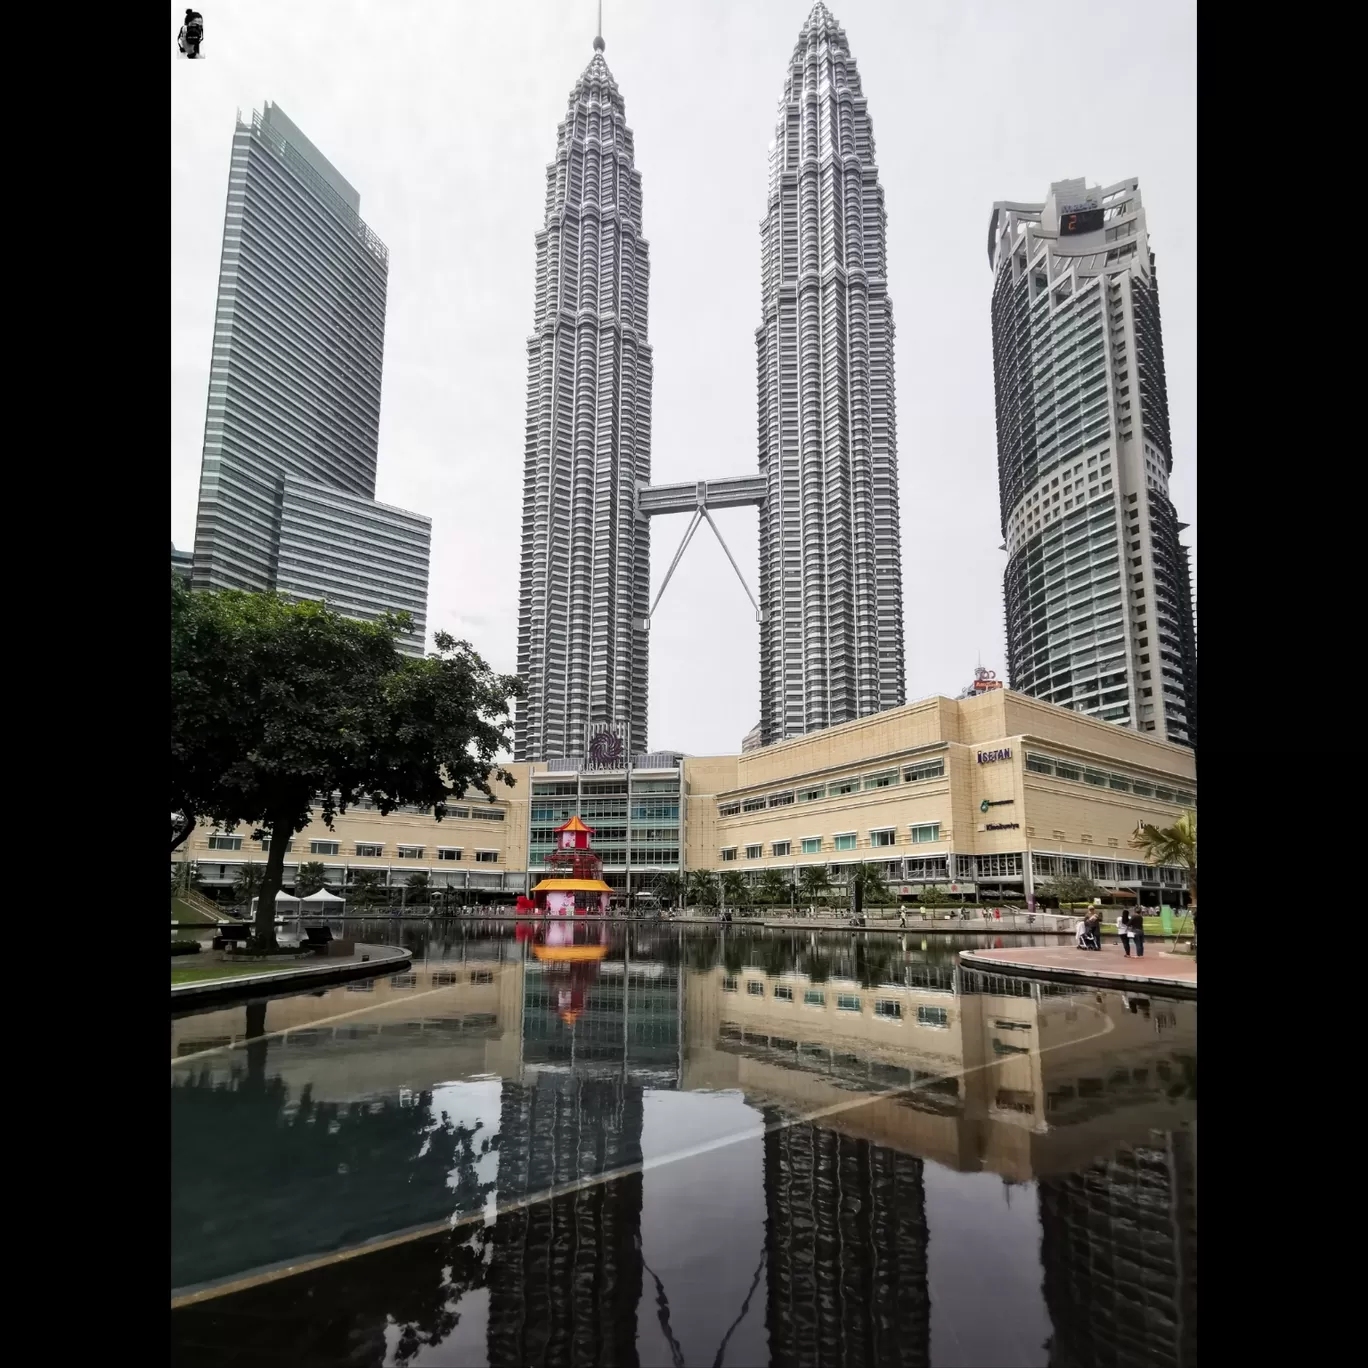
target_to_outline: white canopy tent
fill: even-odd
[[[319,889],[318,891],[299,900],[302,904],[310,905],[343,904],[345,899],[329,892],[325,889]]]

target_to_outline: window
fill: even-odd
[[[750,844],[745,849],[745,858],[749,860],[761,859],[763,848],[761,844]]]
[[[738,979],[734,976],[724,976],[722,982],[722,991],[734,994],[737,990]]]
[[[470,811],[470,818],[474,820],[493,821],[503,821],[507,818],[504,809],[497,807],[476,807]]]
[[[765,989],[764,981],[752,979],[747,981],[747,991],[748,995],[757,996],[763,996]]]
[[[214,850],[237,851],[241,849],[243,838],[239,835],[213,835],[208,838],[208,848]]]
[[[1131,787],[1130,781],[1123,777],[1115,774],[1110,774],[1108,780],[1110,789],[1125,792],[1129,792]]]
[[[764,810],[766,806],[766,800],[762,797],[745,799],[740,806],[742,811],[748,813]]]
[[[791,851],[791,842],[786,840],[784,841],[776,841],[771,844],[771,853],[773,857],[781,857],[790,855]]]
[[[895,843],[895,829],[872,830],[870,834],[871,847],[892,847]]]
[[[912,843],[923,843],[936,842],[940,840],[940,823],[931,823],[910,827],[910,834]]]
[[[269,851],[272,839],[269,835],[261,839],[260,846],[263,851]],[[289,853],[294,849],[294,839],[288,837],[285,848],[286,852]]]
[[[801,843],[801,850],[803,855],[812,855],[821,853],[822,841],[821,837],[815,837],[813,838],[804,838]]]
[[[462,850],[458,848],[438,848],[437,853],[437,858],[441,861],[459,861],[462,856]]]
[[[1026,759],[1026,767],[1028,771],[1048,775],[1054,774],[1054,765],[1049,759],[1029,754]]]
[[[400,845],[398,848],[398,854],[400,859],[422,859],[424,855],[424,846],[414,846]]]
[[[340,850],[338,841],[312,840],[310,844],[310,854],[336,856]]]
[[[719,805],[718,811],[720,817],[730,817],[739,815],[740,811],[740,804],[734,802]]]
[[[720,852],[721,861],[730,862],[737,860],[737,847],[731,847],[729,848],[723,848]]]
[[[1162,787],[1156,787],[1154,795],[1158,800],[1171,803],[1174,801],[1174,794],[1173,790]]]
[[[896,770],[892,770],[866,777],[863,784],[864,790],[873,790],[890,786],[896,782],[898,777]]]
[[[493,975],[492,971],[484,970],[486,971],[471,971],[469,975],[469,982],[472,984],[491,984],[493,981]]]
[[[944,777],[945,772],[944,759],[937,759],[905,767],[903,771],[903,780],[908,783]]]
[[[1082,779],[1082,772],[1078,767],[1059,761],[1055,761],[1055,772],[1058,777],[1077,782]]]
[[[825,1003],[825,994],[823,990],[807,989],[804,994],[804,1004],[808,1006],[820,1007],[824,1007]]]
[[[791,986],[784,984],[776,984],[774,990],[774,996],[777,1000],[786,1001],[793,1001],[793,990]]]
[[[794,804],[795,799],[793,790],[769,795],[767,802],[768,807],[775,808]]]
[[[829,785],[829,797],[835,797],[842,796],[856,792],[859,788],[859,780],[854,778],[840,780]]]
[[[917,1016],[918,1025],[940,1029],[948,1028],[948,1010],[941,1007],[919,1006]]]
[[[850,994],[837,994],[837,1007],[839,1011],[861,1012],[861,1000],[858,995]]]
[[[477,850],[475,853],[475,860],[479,863],[497,863],[499,859],[499,852],[495,850]]]
[[[1091,770],[1084,770],[1084,781],[1091,785],[1099,787],[1107,787],[1107,776],[1097,771]]]
[[[834,848],[838,851],[846,851],[855,849],[856,843],[856,833],[851,833],[837,834],[834,839]]]
[[[358,842],[355,847],[355,854],[359,857],[375,858],[382,857],[384,852],[384,844],[374,843],[364,843]]]
[[[902,1014],[902,1005],[898,1000],[880,999],[875,1002],[875,1016],[890,1019],[901,1020]]]
[[[797,794],[797,801],[801,803],[806,802],[819,801],[825,798],[825,786],[817,786],[799,790]]]

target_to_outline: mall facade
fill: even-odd
[[[593,847],[604,861],[604,878],[620,897],[650,895],[661,874],[737,870],[752,884],[773,868],[797,884],[804,866],[823,865],[838,890],[852,865],[876,862],[891,888],[909,903],[933,886],[955,901],[995,903],[1031,898],[1038,884],[1064,875],[1087,874],[1105,889],[1148,905],[1186,903],[1186,874],[1143,865],[1128,842],[1140,822],[1166,826],[1197,802],[1193,751],[1005,689],[966,699],[935,697],[742,754],[694,758],[673,752],[634,754],[629,745],[601,749],[609,758],[596,764],[587,737],[584,757],[507,765],[514,783],[496,786],[495,802],[473,793],[451,807],[442,823],[415,809],[382,815],[365,801],[337,817],[331,831],[318,820],[294,837],[284,873],[288,888],[303,861],[323,864],[328,887],[341,894],[361,870],[378,871],[397,905],[408,899],[408,877],[423,872],[430,886],[455,903],[509,903],[541,878],[556,828],[576,814],[594,830]],[[228,834],[200,828],[173,858],[194,860],[200,884],[211,896],[228,897],[244,862],[265,862],[268,845],[244,829]]]

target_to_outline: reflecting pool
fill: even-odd
[[[1196,1364],[1196,1004],[1021,981],[959,969],[958,950],[1033,938],[592,924],[558,937],[507,924],[388,922],[346,929],[413,948],[411,970],[360,983],[172,1018],[172,1344],[176,1364],[411,1365],[930,1365],[1071,1367]]]

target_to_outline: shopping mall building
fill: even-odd
[[[900,896],[911,901],[933,885],[957,900],[995,902],[1031,897],[1037,884],[1064,874],[1087,874],[1105,889],[1149,904],[1186,902],[1186,875],[1143,865],[1128,843],[1139,822],[1167,825],[1196,803],[1194,752],[1003,689],[965,699],[936,697],[742,754],[696,758],[666,751],[592,765],[587,757],[507,766],[515,783],[496,787],[496,802],[476,793],[453,805],[442,823],[415,809],[382,815],[364,801],[337,818],[331,831],[318,820],[292,839],[286,886],[305,860],[324,864],[328,887],[341,892],[360,870],[378,870],[399,904],[412,873],[427,873],[429,885],[456,902],[507,903],[540,879],[554,829],[577,813],[594,831],[594,849],[604,860],[604,877],[619,893],[648,894],[659,877],[669,871],[740,871],[753,883],[769,868],[797,881],[804,866],[822,864],[839,887],[850,865],[874,861]],[[244,862],[266,860],[264,845],[245,830],[220,834],[202,827],[175,855],[195,861],[201,885],[214,896],[228,896]]]

